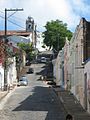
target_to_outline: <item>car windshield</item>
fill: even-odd
[[[21,78],[26,78],[26,76],[22,76]]]
[[[27,81],[27,78],[26,77],[22,77],[19,81]]]

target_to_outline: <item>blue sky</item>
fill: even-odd
[[[78,25],[81,18],[81,17],[85,17],[87,21],[90,21],[90,1],[88,0],[0,0],[0,30],[4,30],[4,12],[5,8],[22,8],[25,10],[21,12],[16,12],[15,14],[8,18],[8,30],[12,29],[16,30],[18,29],[20,30],[25,29],[25,23],[28,16],[32,16],[34,19],[36,25],[37,23],[37,28],[39,31],[43,31],[44,29],[44,27],[47,21],[55,20],[58,19],[68,24],[68,29],[74,32],[77,25]],[[8,12],[8,16],[13,13],[14,12]],[[18,25],[21,26],[21,27],[16,26]],[[14,22],[14,24],[10,23],[13,22]],[[17,25],[15,25],[16,23]]]

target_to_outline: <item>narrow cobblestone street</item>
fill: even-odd
[[[13,92],[9,93],[10,94],[7,100],[5,101],[7,101],[2,108],[4,109],[1,109],[0,107],[0,120],[65,120],[66,115],[69,113],[74,117],[74,120],[90,120],[90,114],[87,113],[80,104],[77,100],[73,94],[68,91],[65,90],[60,87],[55,87],[57,88],[52,87],[49,85],[47,85],[45,81],[40,80],[41,73],[43,73],[45,69],[45,65],[43,64],[34,64],[31,66],[25,67],[21,74],[21,76],[24,75],[28,78],[28,82],[29,82],[28,86],[24,86],[16,87]],[[34,69],[34,73],[32,74],[27,74],[27,71],[29,67],[32,67]]]
[[[33,74],[28,74],[26,75],[29,80],[29,85],[24,87],[25,86],[17,87],[15,90],[9,98],[3,109],[0,112],[0,120],[65,120],[65,115],[64,108],[61,102],[57,99],[56,95],[52,89],[50,89],[46,83],[42,81],[41,81],[37,79],[41,76],[34,74],[37,72],[41,71],[42,67],[42,65],[40,69],[38,66],[33,66],[34,68],[35,73]]]

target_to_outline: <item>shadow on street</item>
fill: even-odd
[[[28,97],[23,101],[18,104],[21,104],[12,111],[42,111],[47,112],[47,114],[45,120],[61,120],[59,119],[63,120],[65,119],[64,117],[65,113],[64,115],[64,110],[61,104],[62,103],[59,103],[57,98],[56,97],[54,93],[51,89],[51,88],[46,87],[36,86],[32,92],[34,93]]]

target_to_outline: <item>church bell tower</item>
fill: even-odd
[[[33,18],[29,16],[26,21],[26,31],[29,32],[33,32],[34,28],[34,19]]]

